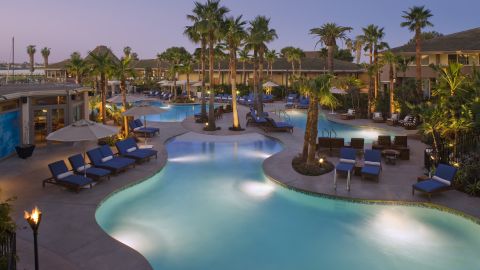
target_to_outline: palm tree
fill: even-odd
[[[170,71],[172,76],[173,84],[173,89],[174,99],[178,98],[177,97],[177,90],[176,86],[177,76],[178,71],[180,71],[182,62],[183,62],[185,58],[187,58],[190,53],[183,47],[170,47],[163,52],[159,56],[160,59],[169,63],[170,65]]]
[[[385,37],[384,28],[371,24],[366,27],[362,28],[363,34],[359,38],[365,46],[363,50],[368,51],[369,55],[369,73],[370,77],[369,84],[368,101],[369,99],[368,107],[369,107],[368,111],[369,115],[375,108],[372,106],[375,99],[377,100],[379,83],[378,80],[378,51],[383,48],[388,47],[388,45],[380,40],[382,40]],[[373,89],[373,95],[371,94]]]
[[[256,99],[257,111],[260,115],[263,114],[263,78],[264,58],[265,52],[267,49],[267,44],[278,38],[275,30],[270,28],[270,19],[264,16],[256,16],[254,20],[250,22],[249,33],[247,40],[247,46],[254,51],[254,91],[256,94]],[[258,68],[258,74],[257,71],[257,66]]]
[[[192,42],[196,44],[200,43],[200,56],[199,54],[201,69],[201,80],[202,84],[201,91],[201,121],[203,122],[207,121],[206,102],[205,98],[206,94],[206,89],[205,84],[206,74],[205,76],[206,70],[205,66],[206,64],[206,53],[207,33],[205,32],[204,25],[202,22],[203,5],[195,2],[195,7],[193,10],[194,15],[187,15],[187,19],[193,22],[193,25],[186,27],[184,33]]]
[[[276,60],[278,56],[278,53],[274,50],[267,50],[267,52],[265,54],[265,58],[268,64],[268,69],[270,73],[270,76],[272,79],[273,75],[273,65]],[[268,75],[268,70],[267,73]]]
[[[421,36],[422,30],[428,26],[432,27],[434,25],[428,20],[433,16],[430,10],[425,8],[425,6],[413,6],[407,11],[403,11],[404,16],[403,14],[402,18],[406,20],[400,24],[403,27],[407,27],[410,31],[415,33],[416,53],[416,79],[417,91],[420,96],[423,96],[422,87],[421,53]]]
[[[30,64],[30,72],[32,76],[34,71],[35,70],[34,65],[34,56],[36,52],[36,46],[34,45],[28,45],[27,48],[27,52],[29,56]]]
[[[244,85],[246,85],[246,63],[250,62],[251,58],[251,57],[249,54],[250,50],[247,49],[249,48],[244,47],[243,49],[239,51],[238,55],[239,57],[239,61],[242,62],[242,80],[241,80]]]
[[[127,46],[123,48],[124,58],[126,59],[130,57],[132,52],[132,51],[131,47]]]
[[[133,59],[129,56],[129,57],[122,57],[118,63],[112,63],[112,68],[111,66],[113,76],[120,81],[120,88],[122,96],[122,112],[126,110],[128,105],[127,104],[126,95],[127,91],[126,86],[126,81],[130,78],[135,78],[135,71],[131,64]],[[123,117],[123,127],[126,137],[128,134],[128,128],[127,117]]]
[[[355,63],[358,64],[360,63],[361,57],[361,52],[363,48],[364,44],[363,43],[363,39],[361,35],[357,36],[353,40],[349,38],[345,41],[345,44],[348,50],[350,50],[355,56]]]
[[[389,69],[389,94],[390,112],[392,115],[395,111],[394,94],[395,80],[394,82],[396,75],[396,66],[399,61],[399,57],[390,51],[386,51],[382,56],[383,64],[388,65]]]
[[[101,103],[101,115],[103,124],[106,124],[106,77],[110,70],[112,65],[112,60],[110,56],[108,51],[95,53],[91,51],[89,53],[90,60],[89,58],[89,64],[93,74],[100,77],[100,83]]]
[[[50,48],[46,47],[44,47],[41,51],[42,56],[44,60],[44,67],[47,68],[48,66],[48,60],[51,50],[50,52]]]
[[[336,42],[338,39],[343,40],[347,39],[346,32],[350,32],[353,28],[349,27],[340,26],[335,23],[324,23],[321,27],[317,28],[313,28],[310,30],[310,34],[318,36],[319,40],[316,44],[322,44],[326,46],[328,51],[328,62],[327,67],[328,65],[329,72],[333,74],[334,70],[334,53],[337,46]]]
[[[225,20],[225,34],[224,38],[229,52],[229,61],[230,77],[232,97],[233,121],[232,130],[241,130],[238,113],[237,106],[236,79],[237,67],[237,53],[238,49],[242,44],[247,35],[247,34],[244,28],[246,22],[242,20],[242,16],[235,17],[230,17]]]
[[[214,57],[217,65],[217,69],[218,73],[219,84],[223,84],[223,77],[221,69],[221,65],[224,60],[228,58],[228,56],[224,51],[225,48],[223,44],[222,43],[218,43],[215,47],[214,52]]]
[[[81,56],[79,52],[73,52],[70,57],[70,60],[66,67],[69,74],[74,75],[76,84],[81,84],[82,77],[86,70],[86,64],[84,60]]]
[[[188,16],[188,18],[198,24],[196,28],[203,34],[204,34],[208,45],[209,59],[209,79],[210,87],[209,85],[210,93],[209,106],[208,123],[207,130],[216,130],[214,110],[214,81],[213,77],[214,67],[214,50],[215,46],[222,37],[222,25],[225,14],[229,12],[229,9],[220,5],[220,0],[208,0],[204,5],[196,1],[193,12],[197,16]]]
[[[297,61],[298,65],[298,76],[301,76],[302,68],[302,59],[305,58],[305,53],[302,49],[298,48],[294,48],[293,55],[294,53],[294,59]]]
[[[296,74],[295,73],[295,53],[294,55],[295,48],[291,46],[288,46],[281,49],[281,56],[287,60],[287,62],[291,63],[292,67],[292,75]]]
[[[194,70],[193,65],[194,67],[195,60],[192,54],[191,54],[187,51],[185,51],[182,57],[182,61],[180,65],[180,71],[181,73],[186,75],[186,86],[187,96],[190,100],[191,95],[190,76],[190,75]]]

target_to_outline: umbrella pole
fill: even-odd
[[[85,144],[87,143],[84,143],[84,148],[83,146],[84,150],[84,156],[83,154],[84,165],[84,176],[86,179],[87,175],[87,171],[86,164],[87,166],[86,159],[86,148]]]

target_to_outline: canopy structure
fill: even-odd
[[[330,92],[333,94],[345,95],[348,93],[345,90],[334,87],[330,89]]]
[[[112,97],[106,100],[108,101],[106,102],[118,104],[123,102],[122,95],[116,95]],[[126,95],[126,102],[129,103],[134,103],[143,100],[142,98],[135,96],[130,95]]]

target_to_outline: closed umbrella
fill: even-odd
[[[131,116],[135,117],[140,116],[144,116],[144,126],[147,127],[147,123],[146,116],[149,115],[154,115],[163,113],[167,111],[167,110],[161,108],[156,106],[152,106],[148,104],[142,104],[133,107],[121,114],[124,116]],[[147,141],[147,137],[145,133],[145,145]]]
[[[114,135],[118,133],[118,127],[109,126],[83,119],[76,122],[70,125],[55,131],[49,134],[46,139],[51,141],[70,142],[83,142],[92,141],[107,137]],[[84,148],[84,161],[86,152]],[[86,175],[86,168],[85,171],[85,177]]]

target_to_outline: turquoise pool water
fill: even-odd
[[[150,104],[166,109],[166,112],[158,115],[151,115],[147,116],[147,121],[168,122],[180,122],[189,117],[201,112],[201,105],[197,104],[191,105],[172,105],[164,104],[160,102],[153,102]],[[207,106],[207,114],[208,112],[208,104]]]
[[[478,269],[478,255],[480,244],[480,225],[454,215],[426,208],[358,204],[310,196],[283,188],[267,180],[262,169],[262,160],[282,149],[281,144],[258,134],[230,137],[202,136],[189,132],[167,143],[169,157],[166,167],[158,174],[146,181],[118,193],[106,200],[96,212],[97,223],[111,236],[143,254],[154,269],[235,269],[285,270],[296,269],[348,269],[369,270],[420,269],[425,270]]]

